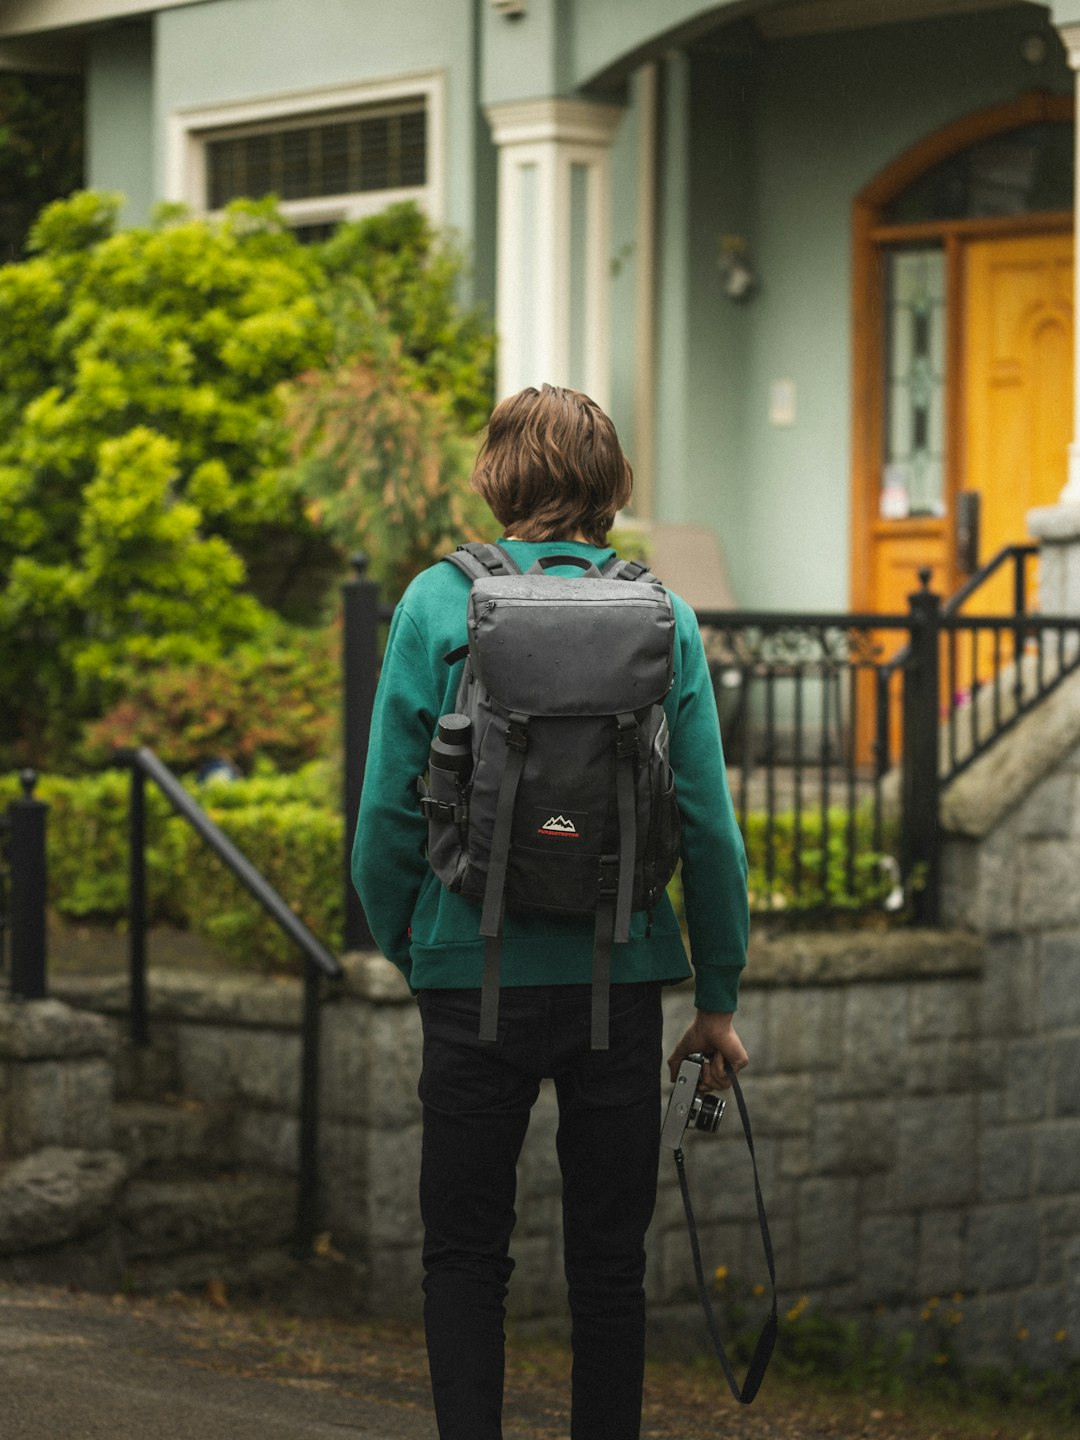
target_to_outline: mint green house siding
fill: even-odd
[[[122,192],[127,201],[122,217],[126,224],[145,224],[160,193],[155,176],[154,134],[156,125],[153,74],[153,30],[149,22],[94,33],[88,44],[86,63],[86,131],[87,183],[93,189]]]

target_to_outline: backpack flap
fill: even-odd
[[[468,612],[469,651],[472,671],[499,707],[532,716],[594,716],[633,712],[662,701],[671,687],[674,671],[674,613],[669,595],[661,587],[629,582],[539,576],[478,579],[472,587]]]

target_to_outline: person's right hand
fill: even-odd
[[[711,1012],[698,1010],[695,1019],[668,1058],[670,1078],[674,1082],[683,1059],[694,1053],[702,1053],[706,1058],[698,1088],[705,1091],[730,1088],[731,1082],[725,1071],[725,1061],[729,1062],[733,1070],[739,1071],[749,1063],[749,1057],[733,1025],[733,1012]]]

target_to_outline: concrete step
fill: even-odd
[[[232,1254],[271,1249],[286,1243],[294,1227],[297,1198],[296,1180],[282,1176],[234,1173],[211,1178],[178,1174],[155,1175],[131,1180],[118,1200],[116,1210],[119,1243],[126,1262],[152,1258],[157,1259],[206,1251],[224,1251]]]
[[[178,1097],[155,1102],[144,1100],[123,1100],[113,1106],[113,1148],[128,1158],[132,1173],[145,1173],[181,1165],[194,1172],[215,1172],[228,1167],[233,1161],[233,1127],[227,1110]]]

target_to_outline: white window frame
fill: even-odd
[[[291,226],[316,225],[364,218],[400,201],[414,200],[436,226],[444,224],[445,188],[445,82],[443,72],[429,71],[351,86],[283,94],[256,100],[177,110],[168,117],[165,190],[167,200],[184,204],[196,214],[216,216],[208,207],[206,147],[209,141],[280,130],[293,125],[300,126],[412,98],[423,98],[426,112],[426,184],[418,186],[278,201],[281,213]]]

